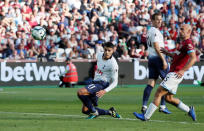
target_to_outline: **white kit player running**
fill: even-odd
[[[98,106],[98,98],[100,98],[108,92],[110,91],[117,86],[118,80],[118,65],[116,59],[112,56],[114,51],[114,46],[112,43],[108,42],[109,43],[105,43],[104,48],[104,52],[102,53],[98,53],[97,56],[97,69],[95,73],[95,76],[93,81],[90,85],[86,86],[85,87],[78,90],[77,94],[79,98],[82,102],[83,104],[82,109],[82,113],[89,115],[87,119],[91,119],[95,118],[100,115],[110,115],[115,118],[120,118],[120,115],[117,113],[116,112],[114,108],[112,107],[108,110],[101,109],[95,106]]]
[[[152,27],[148,30],[147,37],[148,52],[149,54],[148,60],[149,76],[148,84],[144,90],[143,97],[143,103],[142,108],[141,110],[143,114],[146,112],[147,108],[148,101],[151,94],[152,89],[154,88],[157,80],[160,75],[161,79],[164,79],[167,74],[169,70],[167,62],[167,60],[163,54],[161,53],[160,52],[160,48],[164,47],[164,43],[163,36],[159,29],[161,27],[162,19],[161,13],[158,12],[158,13],[153,14],[152,19],[152,21],[153,27]],[[165,98],[163,97],[161,101],[160,110],[158,111],[165,113],[165,114],[169,114],[171,113],[166,107],[165,102]]]

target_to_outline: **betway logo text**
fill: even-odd
[[[17,66],[12,69],[11,67],[6,65],[6,62],[2,62],[1,65],[1,73],[0,80],[4,82],[7,82],[12,80],[13,79],[16,81],[20,82],[21,81],[45,81],[49,80],[51,81],[55,81],[59,80],[59,74],[63,73],[65,71],[65,67],[63,66],[39,66],[38,68],[36,63],[25,63],[25,65],[24,67],[20,66]]]
[[[194,65],[196,66],[191,67],[188,71],[185,72],[184,77],[185,80],[197,80],[202,81],[204,73],[204,66],[199,66],[201,67]],[[148,68],[144,66],[139,64],[139,61],[135,61],[134,64],[134,79],[139,80],[143,80],[147,78],[148,78],[149,71]]]

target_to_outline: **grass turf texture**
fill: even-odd
[[[113,130],[118,131],[155,130],[155,131],[162,130],[168,130],[172,131],[176,130],[183,131],[191,131],[204,130],[204,88],[186,87],[180,87],[176,96],[180,98],[185,103],[189,105],[194,105],[196,110],[197,118],[198,122],[193,122],[189,116],[187,116],[185,112],[183,112],[171,105],[167,104],[169,110],[174,113],[170,115],[166,115],[157,111],[155,113],[152,117],[151,121],[145,122],[139,121],[131,114],[135,111],[140,112],[143,92],[145,86],[133,88],[124,86],[121,88],[117,88],[110,92],[100,99],[99,103],[99,107],[107,109],[114,105],[118,112],[124,119],[114,119],[109,116],[101,116],[93,120],[85,120],[86,116],[81,114],[81,103],[78,99],[76,95],[77,88],[30,88],[4,88],[4,91],[0,92],[0,131],[70,131],[111,131]],[[152,93],[150,101],[153,99],[153,95],[156,90],[154,89]]]

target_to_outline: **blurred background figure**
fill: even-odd
[[[60,80],[59,87],[60,87],[62,88],[65,84],[65,87],[74,87],[74,85],[76,85],[78,81],[78,75],[76,66],[73,64],[71,59],[69,58],[67,58],[66,61],[66,68],[64,73],[60,75]]]

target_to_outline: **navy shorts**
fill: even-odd
[[[109,84],[108,82],[100,81],[91,81],[93,82],[85,87],[91,95],[96,95],[96,91],[97,92],[106,88],[110,85]]]
[[[168,68],[165,70],[163,70],[163,63],[160,57],[154,56],[156,57],[150,57],[148,60],[149,75],[149,79],[158,79],[159,75],[163,80],[165,78],[169,71],[169,65]],[[167,59],[166,60],[167,62]]]

